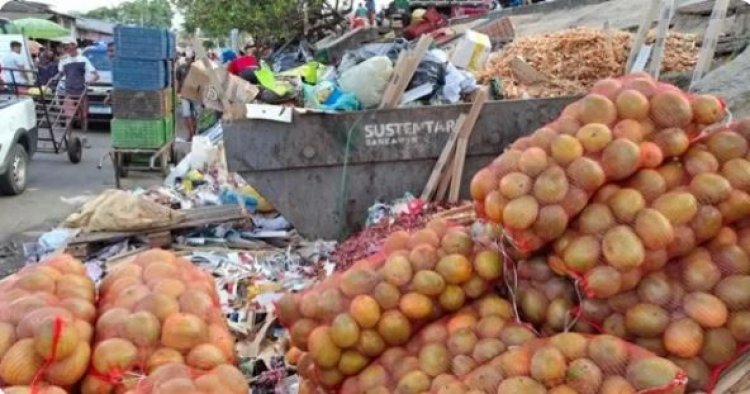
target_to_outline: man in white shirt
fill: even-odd
[[[10,44],[11,51],[4,56],[2,60],[3,75],[4,82],[8,85],[29,85],[29,80],[26,71],[29,69],[27,59],[21,54],[22,50],[22,44],[17,41],[12,41]]]
[[[63,76],[65,83],[66,104],[71,103],[75,100],[80,100],[79,111],[82,129],[87,130],[88,103],[86,93],[86,82],[95,82],[99,79],[99,75],[89,60],[78,51],[77,45],[76,41],[71,39],[63,42],[63,48],[67,56],[61,59],[58,66],[59,73],[55,80]],[[90,79],[86,78],[90,73]]]

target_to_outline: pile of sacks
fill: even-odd
[[[690,95],[641,73],[597,82],[589,94],[567,107],[555,121],[517,141],[472,180],[471,192],[481,224],[474,228],[501,230],[480,233],[436,220],[417,232],[391,234],[380,252],[302,294],[288,294],[278,305],[282,322],[289,329],[293,347],[288,354],[304,378],[302,393],[323,390],[351,393],[422,392],[548,393],[679,392],[686,390],[711,390],[719,371],[735,360],[750,338],[750,173],[750,120],[726,124],[727,115],[723,101],[710,95]]]
[[[160,250],[152,250],[135,256],[132,261],[121,263],[105,277],[98,292],[79,261],[65,255],[53,256],[42,262],[26,268],[0,282],[0,378],[5,393],[24,393],[29,392],[49,394],[79,392],[86,394],[127,393],[170,393],[248,393],[248,384],[242,373],[235,366],[234,339],[229,332],[219,307],[217,294],[211,276],[171,253]]]

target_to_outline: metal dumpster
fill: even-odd
[[[224,126],[224,140],[229,170],[238,172],[274,205],[278,211],[290,221],[303,236],[311,238],[340,239],[359,229],[366,218],[367,210],[375,201],[390,201],[407,193],[420,194],[460,113],[469,111],[470,104],[461,104],[332,114],[314,113],[294,113],[291,123],[252,119],[234,121]],[[520,136],[531,132],[555,118],[566,105],[574,101],[574,97],[488,102],[484,107],[470,140],[462,183],[462,196],[468,197],[468,187],[472,174],[489,163],[510,143]]]

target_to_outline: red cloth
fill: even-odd
[[[234,75],[239,75],[243,71],[248,68],[253,67],[258,67],[258,61],[254,56],[250,55],[244,55],[230,62],[228,69],[229,72]]]

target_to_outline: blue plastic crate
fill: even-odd
[[[127,59],[154,60],[165,60],[170,56],[168,32],[164,29],[140,27],[131,27],[119,25],[114,28],[114,39],[117,57]]]
[[[113,60],[113,85],[115,89],[138,90],[160,90],[169,86],[170,76],[168,72],[167,62],[163,61],[153,61],[125,59],[117,57]]]

